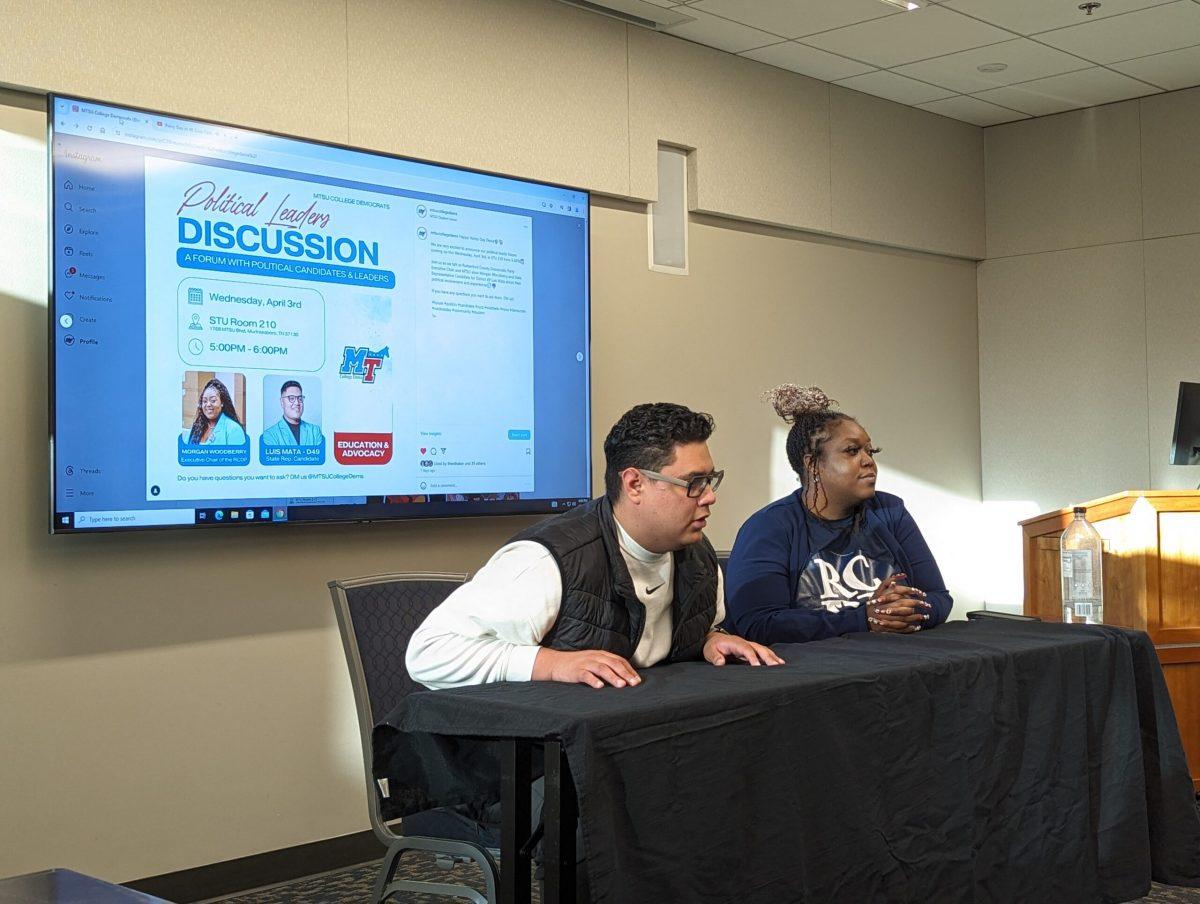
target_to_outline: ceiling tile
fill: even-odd
[[[960,95],[944,99],[918,105],[921,109],[981,126],[989,126],[1029,118],[1026,114],[1007,109],[972,97]]]
[[[1112,68],[1167,90],[1176,90],[1200,85],[1200,45],[1112,64]]]
[[[1088,17],[1078,9],[1079,2],[1050,2],[1042,0],[945,0],[942,5],[1023,35],[1099,20],[1114,15],[1163,4],[1174,0],[1103,0],[1101,7]]]
[[[1093,68],[976,93],[975,97],[1000,104],[1036,116],[1052,114],[1082,107],[1113,102],[1158,93],[1155,89],[1133,79],[1100,67]]]
[[[667,28],[667,33],[732,53],[736,53],[780,42],[780,37],[725,19],[709,14],[691,7],[679,8],[696,20]]]
[[[805,38],[803,43],[886,68],[931,57],[1004,41],[1014,36],[1010,33],[936,5],[845,27]]]
[[[1196,44],[1200,29],[1200,4],[1185,0],[1176,2],[1040,34],[1037,40],[1098,63],[1111,63],[1177,49]]]
[[[1089,67],[1088,62],[1058,50],[1022,38],[925,60],[899,67],[893,71],[929,82],[965,94],[1003,85],[1026,81]],[[1006,63],[1008,68],[1001,72],[980,72],[977,67],[991,63]]]
[[[914,105],[946,97],[952,96],[953,92],[886,71],[877,71],[837,81],[837,85],[904,104]]]
[[[868,20],[901,14],[878,0],[696,0],[689,8],[702,10],[789,38],[800,37]]]
[[[784,42],[747,52],[743,56],[825,81],[841,79],[871,71],[873,67],[794,42]]]

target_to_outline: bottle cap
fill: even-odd
[[[1087,510],[1085,506],[1073,506],[1073,512],[1078,513],[1082,513],[1086,514]]]

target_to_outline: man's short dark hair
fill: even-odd
[[[303,389],[300,383],[294,380],[289,380],[283,384],[280,391],[281,396],[285,394],[289,388],[294,387],[302,393],[303,393]]]
[[[621,472],[630,467],[659,471],[673,460],[676,446],[707,441],[714,429],[714,422],[710,414],[693,411],[684,406],[672,403],[659,402],[638,405],[626,412],[613,426],[604,442],[604,451],[606,460],[605,479],[606,495],[613,504],[620,498]]]

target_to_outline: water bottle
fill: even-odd
[[[1074,519],[1062,535],[1060,545],[1062,584],[1063,622],[1069,624],[1103,624],[1102,541],[1098,532],[1086,519],[1086,509],[1080,505],[1073,509]]]

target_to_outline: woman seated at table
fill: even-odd
[[[221,380],[213,378],[206,383],[198,402],[195,418],[189,432],[185,434],[185,443],[192,445],[204,444],[226,446],[242,446],[246,441],[246,434],[228,389]]]
[[[911,515],[899,497],[875,491],[877,448],[858,421],[843,412],[818,388],[784,384],[766,394],[778,414],[791,426],[786,443],[787,456],[801,483],[801,488],[752,515],[738,532],[725,574],[727,625],[738,634],[759,643],[801,642],[866,631],[909,635],[945,622],[953,605],[936,562]]]

